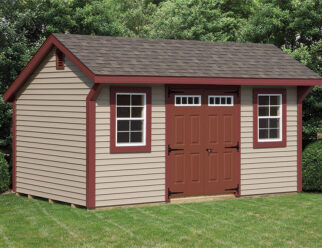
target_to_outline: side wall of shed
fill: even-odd
[[[253,86],[242,86],[241,89],[241,195],[247,195],[271,193],[293,192],[297,191],[297,87],[286,87],[280,86],[276,88],[287,88],[287,147],[269,148],[253,148]],[[255,88],[263,88],[263,86],[259,86]]]
[[[16,129],[17,151],[17,192],[85,206],[86,202],[86,98],[92,86],[92,82],[66,57],[64,70],[56,70],[55,50],[53,49],[32,76],[17,96],[17,125]]]
[[[151,87],[152,91],[152,108],[151,153],[110,153],[110,90],[109,86],[105,86],[97,100],[96,105],[96,207],[130,204],[134,204],[165,201],[165,94],[163,85],[142,85],[145,87]]]

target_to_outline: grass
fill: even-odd
[[[157,247],[312,247],[322,247],[322,194],[303,194],[256,198],[243,198],[236,200],[228,200],[198,203],[172,204],[157,206],[107,210],[103,211],[88,211],[84,209],[72,209],[69,205],[57,204],[50,204],[46,201],[24,197],[18,197],[12,194],[0,195],[0,247]]]

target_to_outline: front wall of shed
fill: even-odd
[[[56,70],[55,53],[53,49],[28,82],[20,92],[17,98],[17,129],[16,133],[17,141],[17,192],[86,206],[86,98],[92,86],[92,82],[66,57],[64,70]]]
[[[110,153],[110,97],[109,86],[105,86],[97,100],[96,107],[96,207],[109,206],[127,204],[134,204],[165,201],[165,97],[164,85],[151,85],[152,91],[152,110],[151,153]],[[116,87],[122,85],[112,85]],[[142,86],[147,87],[147,85]]]
[[[253,148],[253,86],[242,86],[241,89],[241,195],[247,195],[271,193],[293,192],[297,191],[297,87],[286,87],[280,86],[276,88],[287,88],[287,147],[271,148]],[[263,86],[259,86],[255,88],[263,88]]]

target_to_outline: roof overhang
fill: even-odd
[[[57,47],[62,52],[90,79],[95,83],[124,84],[190,84],[213,85],[273,85],[306,86],[322,85],[322,79],[307,79],[285,78],[287,79],[279,78],[227,78],[205,77],[182,77],[150,76],[127,76],[119,75],[115,76],[103,75],[96,75],[66,47],[53,35],[50,35],[20,74],[5,93],[4,98],[5,102],[13,101],[16,94],[41,63],[53,47]]]

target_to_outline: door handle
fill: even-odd
[[[208,148],[204,149],[209,153],[213,152],[212,151],[212,149]]]

